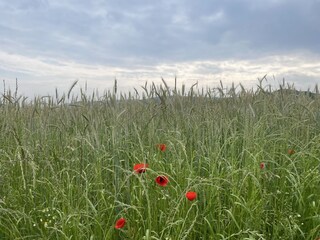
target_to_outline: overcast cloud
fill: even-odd
[[[312,87],[320,78],[320,0],[226,0],[222,1],[212,0],[193,1],[189,0],[160,0],[156,1],[138,0],[83,1],[75,0],[56,1],[52,0],[0,0],[0,77],[9,84],[18,78],[23,93],[29,96],[53,92],[56,86],[63,91],[68,88],[73,81],[77,79],[93,88],[111,88],[114,78],[118,78],[120,89],[132,89],[146,81],[161,81],[161,77],[167,78],[170,83],[176,75],[180,81],[190,85],[196,81],[203,85],[215,86],[221,80],[227,83],[233,82],[251,85],[255,84],[257,78],[267,74],[274,76],[280,81],[284,78],[302,88]]]

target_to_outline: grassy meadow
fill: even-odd
[[[279,239],[316,240],[320,235],[320,95],[300,93],[285,85],[279,86],[279,91],[271,91],[269,87],[258,86],[257,90],[247,90],[240,86],[226,90],[222,86],[205,90],[194,87],[169,88],[164,81],[160,86],[147,84],[133,93],[119,94],[116,86],[101,97],[83,92],[77,97],[73,96],[74,84],[67,93],[53,96],[38,97],[29,102],[17,93],[6,91],[0,98],[0,239],[97,239],[164,240],[257,239],[264,240]],[[185,194],[190,191],[196,193],[196,198],[189,200]],[[146,164],[144,168],[134,169],[135,164]],[[159,183],[158,176],[164,178]]]

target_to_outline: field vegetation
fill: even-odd
[[[128,239],[132,240],[255,239],[298,239],[314,240],[320,237],[320,97],[316,88],[313,94],[297,91],[291,86],[282,83],[275,92],[261,80],[256,89],[245,89],[240,85],[226,90],[222,84],[216,88],[198,89],[195,84],[188,90],[185,86],[169,88],[165,81],[159,86],[146,84],[132,93],[124,94],[117,92],[117,83],[101,97],[83,92],[77,96],[71,94],[77,85],[73,84],[68,93],[53,96],[37,97],[31,101],[8,90],[3,93],[0,102],[0,239]]]

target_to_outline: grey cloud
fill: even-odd
[[[230,25],[235,38],[240,39],[247,40],[248,44],[248,47],[253,48],[259,54],[265,54],[277,52],[288,52],[300,49],[304,49],[319,54],[320,50],[319,42],[320,38],[320,30],[317,26],[320,21],[319,13],[320,7],[319,2],[313,1],[302,2],[300,1],[289,1],[285,4],[276,4],[265,9],[263,8],[249,8],[239,4],[236,9],[229,7],[226,8],[230,19]]]
[[[10,1],[0,0],[1,8],[0,12],[5,20],[0,24],[0,34],[4,36],[0,42],[3,48],[33,56],[45,55],[51,57],[66,58],[85,63],[95,63],[116,65],[121,64],[145,63],[154,64],[162,62],[234,58],[252,58],[281,52],[285,53],[298,50],[306,50],[320,55],[320,29],[318,29],[320,5],[319,1],[312,0],[305,2],[295,0],[289,1],[232,0],[220,1],[205,0],[200,2],[188,0],[174,1],[140,1],[136,0],[128,2],[123,0],[99,1],[51,1],[47,0],[27,1]]]

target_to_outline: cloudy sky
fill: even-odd
[[[276,84],[283,79],[301,89],[313,88],[320,78],[320,0],[191,0],[85,0],[0,0],[0,80],[5,80],[6,88],[15,86],[15,79],[18,79],[20,93],[28,96],[50,94],[54,92],[56,87],[59,91],[66,91],[75,80],[79,80],[78,88],[84,87],[86,82],[89,89],[110,89],[116,77],[120,90],[124,91],[139,87],[146,82],[161,83],[161,76],[172,86],[176,75],[179,84],[191,85],[196,82],[201,86],[215,87],[219,85],[220,80],[227,85],[231,83],[241,83],[245,86],[252,86],[258,83],[257,79],[267,74],[269,83]],[[3,83],[0,83],[0,92],[3,92]]]

